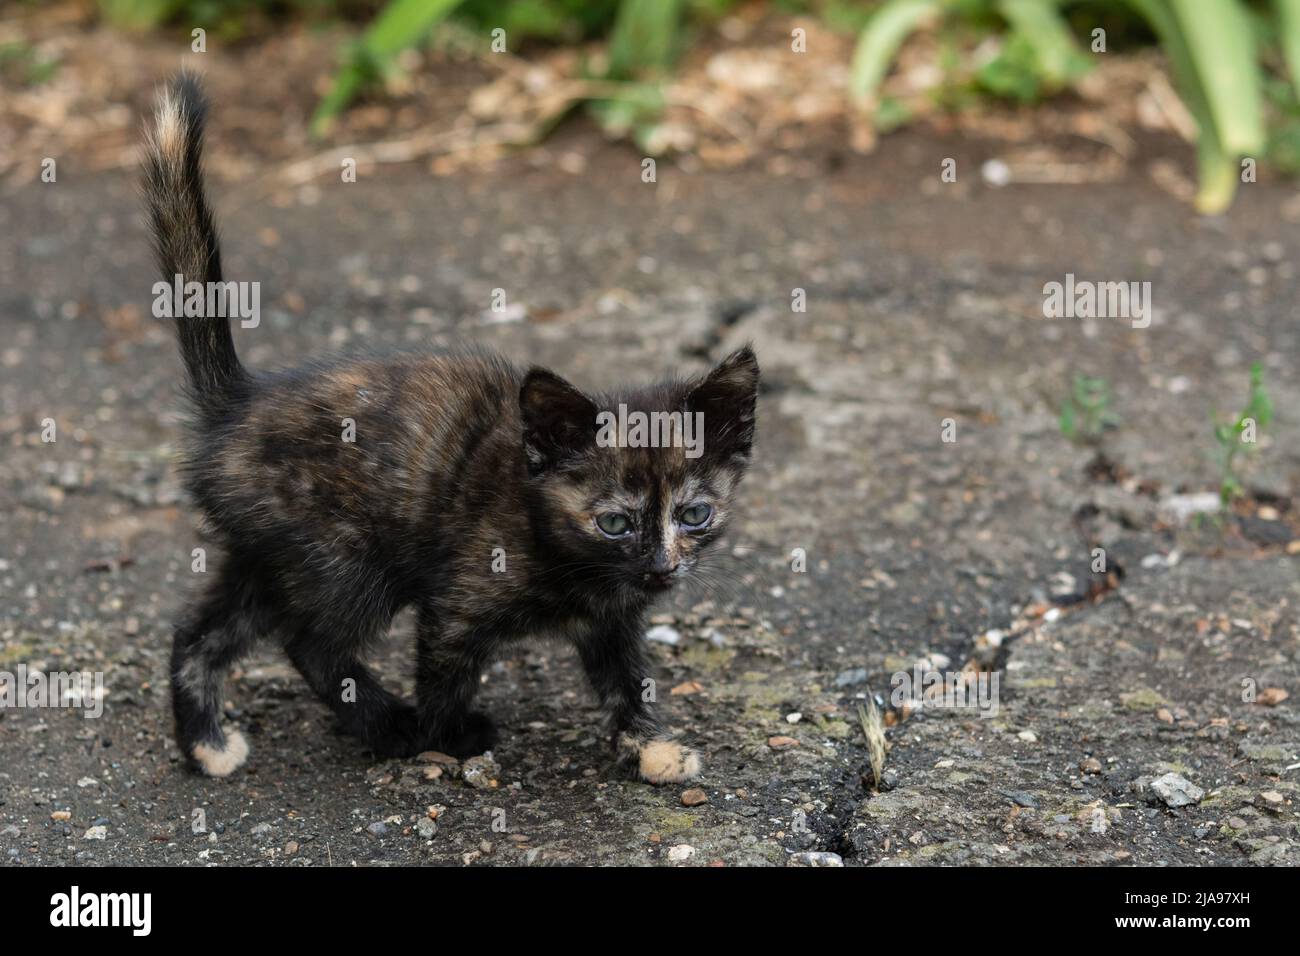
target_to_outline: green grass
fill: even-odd
[[[1272,422],[1273,406],[1265,385],[1262,364],[1256,361],[1251,368],[1248,400],[1244,409],[1230,422],[1221,422],[1218,413],[1210,414],[1220,468],[1220,505],[1225,511],[1234,499],[1242,494],[1244,490],[1239,473],[1239,454],[1245,450],[1248,454],[1256,449],[1259,432]]]

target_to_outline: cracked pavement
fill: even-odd
[[[104,716],[90,721],[72,709],[0,709],[0,860],[3,864],[767,864],[842,860],[846,864],[1297,864],[1297,645],[1300,640],[1300,419],[1297,226],[1283,185],[1251,184],[1225,219],[1203,221],[1137,176],[1103,187],[922,190],[954,149],[961,169],[978,169],[979,147],[902,133],[870,157],[837,157],[808,177],[660,169],[658,184],[641,184],[636,155],[569,129],[567,146],[590,155],[582,177],[513,160],[492,171],[437,178],[400,166],[359,182],[262,195],[247,184],[214,184],[228,277],[262,282],[262,325],[235,335],[249,366],[291,364],[326,350],[479,341],[595,388],[673,368],[688,372],[748,340],[764,365],[758,447],[731,542],[709,582],[674,595],[654,617],[678,642],[653,644],[667,721],[707,755],[700,797],[618,779],[573,655],[556,645],[530,645],[485,674],[481,700],[503,729],[494,764],[469,774],[436,761],[374,761],[332,730],[328,714],[271,645],[246,661],[226,687],[230,714],[252,744],[249,764],[227,781],[185,772],[172,743],[165,674],[172,618],[188,589],[197,531],[169,462],[178,434],[178,364],[170,331],[148,314],[153,274],[130,176],[111,173],[30,186],[6,200],[0,237],[0,669],[103,671]],[[1252,513],[1179,526],[1160,507],[1169,494],[1217,490],[1209,410],[1240,408],[1252,361],[1262,361],[1276,414],[1246,472]],[[972,659],[1001,668],[997,714],[889,704],[891,676],[922,661],[953,671]],[[1065,276],[1152,281],[1155,320],[1147,330],[1120,320],[1044,319],[1042,286]],[[1072,374],[1106,377],[1122,424],[1104,439],[1119,480],[1090,475],[1093,452],[1065,441],[1056,419]],[[886,705],[888,755],[877,787],[857,707],[874,694]],[[410,618],[400,618],[378,664],[386,682],[411,694]],[[1202,792],[1190,806],[1169,807],[1152,782],[1172,772]],[[487,308],[496,287],[518,306],[502,321]],[[1093,547],[1106,548],[1111,576],[1092,572]],[[40,442],[44,418],[58,422],[58,441]],[[806,290],[807,312],[791,311],[793,289]]]

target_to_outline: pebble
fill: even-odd
[[[1080,768],[1084,773],[1091,774],[1100,774],[1103,768],[1101,762],[1094,757],[1089,757],[1080,762]]]
[[[669,849],[668,854],[668,859],[674,862],[681,862],[691,859],[696,853],[696,848],[687,844],[678,844]]]
[[[683,806],[692,807],[701,805],[707,803],[709,798],[705,792],[699,788],[692,788],[682,792],[680,799]]]
[[[644,635],[646,640],[652,641],[674,646],[680,642],[681,636],[680,632],[668,625],[657,625],[648,629]]]
[[[375,822],[367,826],[366,830],[373,836],[378,837],[385,836],[388,832],[388,828],[386,824],[382,822]]]
[[[1011,800],[1018,806],[1025,808],[1038,808],[1037,798],[1025,791],[1011,790],[1001,790],[999,793]]]
[[[1256,698],[1257,702],[1265,706],[1273,707],[1278,705],[1287,700],[1289,696],[1288,692],[1282,688],[1271,687],[1261,690]]]
[[[787,865],[798,867],[843,867],[843,859],[839,854],[823,851],[806,851],[793,854],[789,859]]]
[[[251,836],[256,840],[269,835],[272,831],[272,826],[268,823],[260,823],[251,828]]]
[[[1285,801],[1283,796],[1279,791],[1264,791],[1259,794],[1260,799],[1271,809],[1282,807]]]
[[[82,839],[91,840],[105,840],[107,837],[107,826],[93,826],[87,829]]]
[[[771,749],[776,750],[787,749],[799,746],[799,741],[791,737],[778,735],[768,738],[767,744]]]
[[[55,811],[50,814],[50,820],[63,822],[71,820],[71,811],[60,810],[59,811]]]
[[[799,712],[790,712],[785,717],[786,722],[793,725],[799,723],[802,719],[803,715]]]
[[[1151,782],[1151,790],[1170,808],[1190,805],[1198,803],[1204,795],[1204,790],[1182,776],[1169,772]]]
[[[865,668],[856,668],[840,672],[834,679],[834,686],[838,688],[845,688],[862,684],[866,682],[869,674]]]
[[[435,821],[426,816],[419,819],[416,824],[416,829],[418,834],[421,838],[428,839],[432,838],[437,832],[438,827]]]
[[[300,847],[297,841],[289,841],[284,848],[284,853],[291,856],[296,855]]]
[[[465,783],[477,789],[490,789],[498,786],[497,778],[500,772],[500,768],[490,752],[466,760],[462,768],[461,776]]]

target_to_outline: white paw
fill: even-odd
[[[226,740],[224,748],[219,749],[212,745],[204,743],[197,744],[193,749],[192,756],[205,774],[214,777],[226,777],[243,765],[249,755],[249,747],[242,733],[238,730],[231,728],[224,729]]]
[[[655,785],[683,782],[697,777],[701,771],[701,760],[696,752],[675,742],[666,740],[657,740],[641,744],[639,748],[639,775],[646,781]]]

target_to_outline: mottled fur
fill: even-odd
[[[238,363],[226,318],[177,319],[194,415],[184,462],[185,483],[224,552],[204,592],[176,628],[171,666],[178,743],[194,765],[215,776],[230,773],[243,761],[248,747],[220,724],[223,675],[259,638],[276,635],[307,682],[349,730],[377,755],[408,755],[433,748],[464,757],[492,746],[494,726],[470,706],[483,669],[507,644],[529,635],[571,641],[610,718],[615,753],[640,777],[658,783],[689,778],[700,770],[697,755],[668,740],[643,692],[648,669],[643,640],[644,614],[654,597],[688,574],[732,518],[732,496],[750,460],[758,373],[754,353],[743,348],[706,376],[613,395],[589,396],[543,368],[522,371],[485,350],[331,361],[273,374],[249,374]],[[163,97],[147,154],[145,191],[162,275],[202,281],[221,279],[216,236],[203,191],[199,161],[204,107],[198,84],[182,76]],[[679,448],[604,448],[596,444],[596,413],[621,403],[634,410],[703,412],[705,454],[692,460]],[[407,605],[417,609],[416,705],[384,690],[362,661],[369,648]],[[594,521],[609,511],[627,515],[633,531],[612,539]],[[707,528],[682,527],[682,510],[703,502],[713,510]],[[355,421],[355,441],[343,441],[344,419]]]

